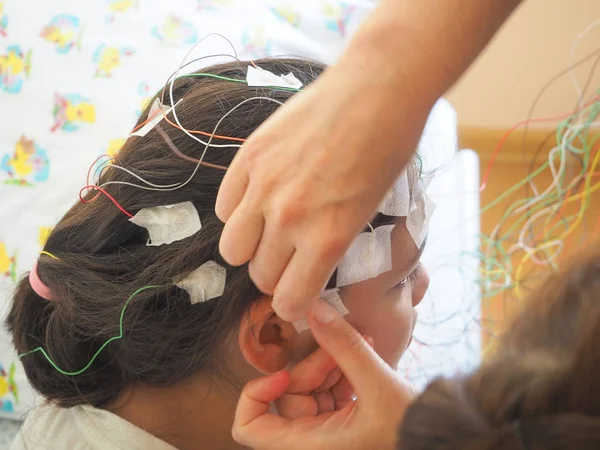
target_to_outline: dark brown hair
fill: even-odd
[[[192,201],[199,213],[203,229],[191,237],[169,245],[147,246],[148,235],[145,229],[135,225],[103,195],[88,204],[77,202],[51,232],[44,249],[57,256],[59,260],[43,255],[39,257],[38,274],[58,300],[48,301],[36,295],[26,277],[19,282],[7,321],[17,352],[24,353],[41,345],[60,368],[66,371],[77,371],[87,364],[93,354],[111,337],[119,335],[119,316],[128,297],[140,287],[151,285],[168,286],[141,292],[130,301],[123,318],[124,337],[108,345],[86,372],[76,376],[63,376],[38,352],[21,359],[32,386],[48,399],[63,407],[84,404],[103,406],[114,400],[125,387],[137,384],[160,386],[174,385],[201,371],[219,371],[219,349],[259,293],[250,280],[246,267],[231,268],[220,257],[217,245],[223,226],[214,213],[215,199],[225,171],[202,166],[189,184],[179,190],[155,192],[124,185],[108,185],[107,190],[132,215],[143,208]],[[285,103],[294,92],[261,88],[249,88],[246,84],[204,77],[179,78],[174,84],[174,100],[184,99],[177,107],[178,116],[184,128],[211,132],[217,123],[233,106],[250,97],[265,95]],[[186,181],[196,164],[176,156],[155,127],[144,137],[130,137],[116,157],[115,163],[136,173],[153,183],[165,185]],[[227,283],[222,299],[192,305],[186,291],[173,286],[173,280],[184,276],[211,259],[227,268]],[[262,99],[241,105],[220,124],[218,134],[245,139],[277,109],[277,104]],[[262,68],[277,74],[293,73],[304,85],[311,83],[325,69],[322,64],[304,59],[264,59],[255,62]],[[198,160],[205,147],[163,121],[161,126],[175,146],[184,154]],[[247,63],[236,62],[210,67],[199,72],[245,80]],[[228,167],[236,151],[231,148],[209,148],[204,161]],[[103,174],[101,182],[116,181],[138,182],[123,171],[108,168]],[[137,124],[148,116],[148,106]],[[215,138],[214,143],[231,143]]]
[[[600,301],[600,252],[587,257],[581,257],[566,270],[549,278],[525,305],[523,311],[513,319],[506,331],[499,339],[495,354],[470,376],[435,380],[408,410],[400,432],[400,448],[407,450],[539,450],[600,449]]]

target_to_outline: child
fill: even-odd
[[[310,332],[301,332],[272,313],[271,299],[255,289],[245,267],[230,267],[219,257],[218,246],[222,225],[214,213],[215,199],[226,167],[231,163],[236,149],[227,145],[245,140],[279,105],[295,94],[293,89],[254,87],[230,79],[245,80],[247,65],[237,62],[214,66],[175,80],[171,102],[168,89],[156,96],[167,106],[175,105],[176,117],[163,106],[164,117],[156,124],[148,107],[138,124],[140,136],[130,137],[109,167],[102,170],[98,184],[104,188],[90,190],[55,227],[30,277],[20,281],[7,321],[30,383],[47,401],[30,413],[13,449],[229,449],[238,448],[231,438],[231,425],[240,388],[249,380],[296,364],[317,348]],[[409,344],[416,318],[414,307],[422,300],[428,285],[427,273],[419,264],[430,206],[422,202],[424,195],[414,166],[402,180],[408,190],[396,189],[358,239],[368,244],[353,246],[357,264],[342,262],[329,287],[338,287],[349,321],[362,333],[372,337],[376,351],[394,367]],[[305,87],[325,69],[321,64],[301,59],[268,59],[255,61],[256,66],[277,76],[292,73]],[[401,214],[398,200],[402,193],[411,204]],[[172,220],[174,227],[167,231],[154,228]],[[222,136],[227,138],[202,136],[201,131]],[[199,139],[221,147],[201,145]],[[197,212],[199,221],[187,220]],[[255,94],[263,99],[247,100]],[[185,212],[173,219],[180,208]]]
[[[399,448],[426,450],[444,449],[511,450],[588,450],[600,448],[600,398],[597,394],[600,386],[600,253],[578,259],[567,270],[550,278],[530,300],[499,341],[494,356],[471,375],[462,378],[434,381],[407,411],[401,431]]]

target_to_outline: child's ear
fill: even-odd
[[[243,356],[248,363],[264,375],[274,373],[286,367],[290,361],[293,354],[293,347],[295,339],[298,335],[291,323],[284,321],[276,316],[271,306],[272,297],[263,296],[253,304],[241,320],[238,338],[239,345]]]

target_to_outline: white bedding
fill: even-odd
[[[374,2],[356,0],[338,1],[316,0],[289,1],[277,0],[174,0],[163,2],[148,0],[10,0],[0,4],[0,300],[6,310],[15,281],[31,268],[43,242],[44,235],[76,199],[90,164],[100,155],[118,149],[134,123],[144,101],[161,86],[194,42],[212,32],[222,33],[232,41],[241,59],[275,55],[298,55],[333,62],[361,20],[368,14]],[[17,418],[33,404],[33,394],[26,382],[6,333],[0,334],[0,365],[6,375],[0,374],[0,414]],[[451,106],[445,102],[438,104],[421,149],[429,162],[431,154],[452,156],[456,150],[456,118]],[[194,57],[231,52],[227,42],[211,37],[196,50]],[[460,242],[456,235],[448,234],[449,241]],[[14,376],[9,376],[10,367],[14,367]],[[434,216],[432,227],[438,226]]]

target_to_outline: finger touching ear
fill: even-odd
[[[263,374],[271,374],[283,369],[290,363],[293,353],[294,342],[297,335],[293,325],[276,316],[271,306],[271,297],[263,296],[251,306],[242,319],[239,327],[238,341],[241,352],[247,363]]]

